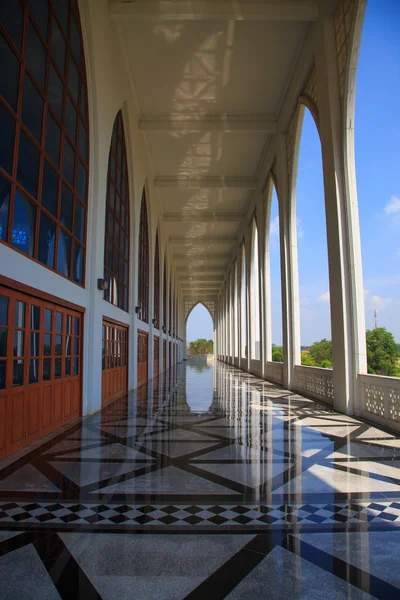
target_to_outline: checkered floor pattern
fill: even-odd
[[[238,505],[234,506],[218,505],[138,505],[127,504],[121,505],[93,504],[7,502],[0,504],[0,524],[13,523],[93,524],[135,526],[167,526],[171,525],[196,526],[235,526],[240,525],[253,526],[278,526],[301,523],[306,524],[372,522],[400,522],[400,502],[355,502],[344,504],[330,504],[310,505],[312,504],[271,506],[263,505]]]

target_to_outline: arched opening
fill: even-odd
[[[239,317],[238,286],[238,265],[237,260],[235,260],[234,267],[234,294],[233,303],[234,315],[233,319],[234,335],[234,356],[238,358],[239,356]]]
[[[148,223],[146,197],[145,190],[143,187],[140,218],[139,241],[138,272],[138,305],[140,308],[139,317],[143,322],[148,323],[149,321],[149,246]]]
[[[125,138],[121,111],[119,111],[114,122],[110,148],[107,178],[106,219],[106,227],[104,245],[104,277],[108,284],[108,288],[104,293],[104,299],[124,310],[129,311],[129,245],[130,241],[129,230],[129,187]]]
[[[396,353],[383,351],[383,346],[395,348],[394,341],[400,344],[400,321],[398,317],[400,306],[400,202],[399,163],[400,117],[398,97],[400,78],[400,41],[398,33],[400,20],[400,4],[395,0],[388,1],[383,4],[377,0],[369,0],[366,7],[357,67],[355,106],[355,160],[357,175],[357,191],[361,240],[367,346],[368,372],[384,375],[400,376]],[[377,359],[373,346],[378,343],[382,348],[382,360]]]
[[[296,189],[296,205],[300,306],[301,363],[311,366],[332,367],[332,356],[329,276],[323,171],[321,145],[318,131],[313,116],[307,107],[301,107],[300,114],[301,135],[298,159]]]
[[[242,358],[246,358],[248,354],[247,341],[247,296],[246,273],[246,259],[245,246],[243,242],[242,249],[242,274],[241,297],[241,354]]]
[[[198,302],[191,309],[186,319],[186,331],[187,351],[188,355],[195,355],[214,354],[214,328],[212,315],[209,310],[202,302]]]
[[[269,293],[270,303],[267,327],[268,331],[267,339],[272,344],[267,350],[267,360],[271,360],[275,362],[283,362],[282,339],[282,314],[281,281],[280,242],[279,217],[279,210],[278,199],[275,186],[271,178],[269,193],[267,198],[266,217],[267,215],[266,234],[266,280],[269,273],[269,281],[266,281],[266,287]]]
[[[160,329],[160,263],[159,248],[158,231],[157,229],[155,245],[154,266],[154,292],[153,297],[154,325],[156,329]]]
[[[258,243],[258,230],[256,221],[254,217],[252,225],[251,256],[250,287],[250,298],[251,332],[251,358],[255,360],[260,360],[260,313],[259,290],[259,266]]]

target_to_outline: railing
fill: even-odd
[[[266,367],[266,379],[271,380],[280,384],[284,383],[283,382],[283,362],[276,362],[268,361]]]
[[[302,365],[295,365],[295,377],[294,386],[295,390],[302,394],[324,402],[330,405],[333,405],[334,398],[333,383],[333,373],[332,369],[327,369]]]
[[[400,378],[390,377],[375,375],[358,375],[360,385],[359,390],[361,401],[357,414],[380,425],[385,426],[400,431]]]

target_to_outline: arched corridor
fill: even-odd
[[[393,598],[399,595],[400,420],[399,237],[400,191],[398,185],[399,8],[397,0],[4,0],[0,1],[0,120],[2,136],[0,154],[0,598],[190,599],[293,598]]]

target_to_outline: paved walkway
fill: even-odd
[[[317,403],[220,363],[215,367],[208,365],[181,365],[165,379],[149,384],[148,394],[134,392],[90,418],[85,419],[11,463],[0,464],[0,598],[39,598],[166,599],[287,599],[291,598],[336,599],[400,598],[400,439],[359,421],[328,410]]]

